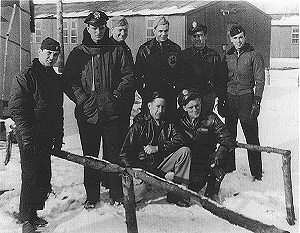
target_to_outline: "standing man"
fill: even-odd
[[[117,46],[122,46],[124,50],[124,51],[128,53],[128,57],[130,60],[133,67],[134,62],[133,61],[132,53],[125,41],[128,36],[128,30],[129,26],[128,22],[125,17],[121,16],[116,16],[111,19],[112,31],[112,36],[110,37],[111,43]],[[133,106],[135,95],[135,86],[134,86],[125,93],[124,94],[123,104],[120,109],[120,115],[122,116],[120,119],[120,129],[122,133],[122,137],[124,140],[129,127],[131,112]]]
[[[253,48],[250,44],[246,43],[245,32],[244,28],[241,26],[233,26],[230,30],[230,38],[233,46],[225,55],[224,60],[224,64],[227,70],[226,82],[227,86],[224,87],[225,91],[227,88],[227,95],[225,94],[225,98],[220,100],[218,112],[221,116],[225,117],[225,122],[230,133],[234,139],[236,139],[237,133],[237,123],[239,118],[247,143],[255,145],[260,145],[258,134],[258,123],[257,118],[260,112],[260,104],[264,88],[265,78],[264,62],[260,53]],[[254,180],[262,180],[262,167],[261,152],[248,150],[248,157],[251,174]],[[236,169],[235,162],[235,154],[233,150],[230,157],[229,173]]]
[[[179,77],[178,66],[177,61],[178,55],[181,50],[180,46],[168,39],[169,29],[169,21],[163,16],[156,19],[153,24],[154,28],[153,30],[155,37],[151,40],[141,45],[136,56],[135,71],[137,82],[137,89],[142,99],[142,111],[146,113],[147,109],[146,96],[151,93],[159,87],[166,96],[168,105],[166,112],[166,116],[170,116],[176,113],[177,104],[176,100],[178,88],[177,85]]]
[[[42,41],[41,46],[38,52],[38,58],[34,59],[32,65],[19,74],[14,77],[12,84],[9,105],[11,114],[16,125],[18,146],[20,151],[22,178],[19,212],[20,221],[23,222],[23,233],[28,232],[35,232],[36,226],[45,226],[47,221],[37,216],[37,210],[43,209],[48,195],[51,191],[51,162],[50,157],[51,153],[60,151],[63,143],[63,87],[61,77],[54,71],[53,66],[57,60],[60,50],[60,46],[58,42],[48,37]]]
[[[146,116],[143,121],[135,122],[129,130],[121,150],[121,164],[129,169],[132,167],[140,167],[148,171],[152,172],[176,183],[182,184],[188,186],[191,159],[190,156],[190,150],[188,147],[184,147],[184,142],[182,136],[175,127],[174,124],[165,119],[166,98],[163,94],[155,90],[146,100],[148,109]],[[189,202],[173,194],[169,193],[167,197],[167,201],[183,207],[189,207]]]
[[[103,157],[113,163],[119,164],[119,153],[121,148],[122,140],[120,132],[120,109],[124,108],[124,100],[127,92],[132,89],[134,83],[133,68],[131,59],[128,55],[123,46],[117,46],[110,41],[108,37],[108,29],[106,25],[108,18],[104,12],[100,11],[95,11],[88,15],[84,22],[87,24],[84,34],[82,44],[74,48],[68,57],[64,71],[64,76],[71,86],[76,98],[75,116],[77,120],[80,136],[82,146],[83,154],[98,157],[101,137],[103,140]],[[84,208],[94,208],[97,203],[100,199],[100,181],[103,177],[99,171],[86,167],[84,169],[84,183],[87,197]],[[109,173],[109,179],[110,187],[109,194],[113,204],[120,204],[123,200],[123,196],[121,178],[119,174]]]
[[[192,26],[188,32],[192,42],[192,46],[182,51],[180,58],[181,63],[182,81],[182,88],[193,88],[197,89],[199,93],[203,96],[202,100],[205,108],[208,112],[212,111],[215,103],[216,94],[219,95],[219,90],[221,74],[221,59],[219,54],[214,50],[206,46],[207,34],[207,27],[204,25],[200,25],[199,26],[197,22],[193,22]]]

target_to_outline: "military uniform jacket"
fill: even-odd
[[[264,89],[265,79],[265,70],[263,58],[259,52],[254,50],[252,46],[246,43],[241,49],[240,55],[238,55],[235,48],[233,47],[227,52],[224,58],[224,64],[226,69],[225,74],[227,74],[226,78],[227,86],[227,93],[234,95],[241,95],[254,92],[255,96],[261,97]]]
[[[199,164],[208,165],[208,161],[209,155],[215,151],[217,143],[225,147],[229,151],[233,149],[235,144],[234,140],[232,139],[228,130],[224,123],[223,123],[215,113],[211,112],[210,114],[201,114],[199,118],[195,119],[193,124],[190,122],[186,113],[183,114],[179,122],[179,127],[180,131],[184,138],[186,145],[191,148],[192,154],[192,163]]]
[[[138,153],[143,151],[143,146],[150,145],[158,146],[158,152],[154,154],[154,165],[158,165],[162,162],[164,158],[177,150],[183,146],[183,137],[176,128],[173,123],[169,123],[163,120],[160,125],[158,130],[154,129],[156,124],[153,118],[149,114],[143,119],[134,123],[130,128],[122,147],[120,155],[121,159],[121,164],[124,166],[139,166],[140,162],[139,163]]]
[[[173,90],[175,89],[179,78],[178,67],[178,55],[181,50],[180,46],[168,39],[160,45],[158,41],[154,37],[153,39],[141,45],[138,51],[136,58],[135,69],[135,73],[137,80],[137,89],[139,93],[142,97],[152,92],[158,88],[163,91],[168,95],[168,93],[172,94],[177,92]]]
[[[222,65],[220,56],[215,50],[205,47],[199,51],[193,46],[182,51],[180,55],[180,69],[182,73],[182,88],[195,88],[203,95],[207,95],[215,91],[218,96],[220,83],[222,76]]]
[[[10,111],[13,118],[19,131],[24,148],[27,146],[33,146],[37,138],[43,137],[47,136],[57,140],[62,140],[63,134],[63,85],[62,78],[56,73],[52,67],[44,67],[37,58],[33,60],[32,65],[28,67],[25,71],[15,76],[12,83],[9,105]]]

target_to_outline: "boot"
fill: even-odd
[[[36,233],[36,229],[37,229],[35,224],[30,221],[25,221],[23,224],[22,229],[22,233]]]

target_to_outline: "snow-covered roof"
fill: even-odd
[[[150,15],[165,15],[184,14],[190,11],[207,5],[213,1],[165,1],[143,1],[127,0],[125,1],[99,1],[80,3],[65,3],[63,10],[63,17],[68,18],[81,17],[85,17],[94,10],[102,10],[109,16],[126,15],[124,16],[137,15],[141,15],[145,16]],[[35,6],[36,18],[41,18],[56,17],[56,4],[39,4]]]
[[[272,20],[271,23],[272,26],[291,26],[298,25],[299,27],[299,15],[295,15],[291,16],[284,16],[280,19]]]

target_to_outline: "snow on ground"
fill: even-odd
[[[46,218],[49,222],[48,232],[57,233],[66,232],[70,233],[95,232],[112,232],[117,233],[126,232],[125,213],[122,206],[112,207],[109,203],[108,191],[101,187],[101,202],[96,209],[88,211],[82,208],[82,204],[85,199],[85,191],[83,185],[83,166],[54,157],[52,157],[52,183],[54,192],[49,197],[44,210],[39,211],[39,215]],[[293,226],[289,226],[286,220],[286,215],[282,169],[282,159],[280,155],[263,153],[263,170],[264,174],[262,182],[252,182],[249,169],[246,150],[238,148],[236,154],[237,168],[235,172],[227,174],[222,184],[220,192],[223,206],[251,218],[293,233],[299,233],[299,223]],[[293,190],[296,219],[299,219],[299,102],[298,69],[292,70],[271,70],[271,85],[266,85],[259,118],[260,136],[261,145],[292,150],[292,172]],[[222,233],[220,232],[241,233],[249,231],[228,222],[215,216],[198,205],[194,205],[189,208],[181,208],[167,203],[165,193],[154,188],[137,207],[137,219],[139,232],[146,233],[150,232],[167,233],[187,232],[192,233],[201,232]],[[0,233],[21,233],[21,225],[16,224],[16,220],[12,217],[13,213],[18,211],[18,206],[20,190],[20,162],[18,148],[14,144],[12,160],[6,167],[0,165],[0,190],[9,190],[0,195]],[[73,114],[74,105],[67,100],[65,104],[65,142],[64,149],[82,155],[78,131]],[[286,65],[286,61],[274,60],[270,63],[280,68]],[[246,143],[244,137],[239,127],[238,142]],[[298,60],[290,59],[289,64],[297,64]],[[0,161],[3,161],[4,151],[0,151]],[[202,190],[199,195],[204,195]]]

